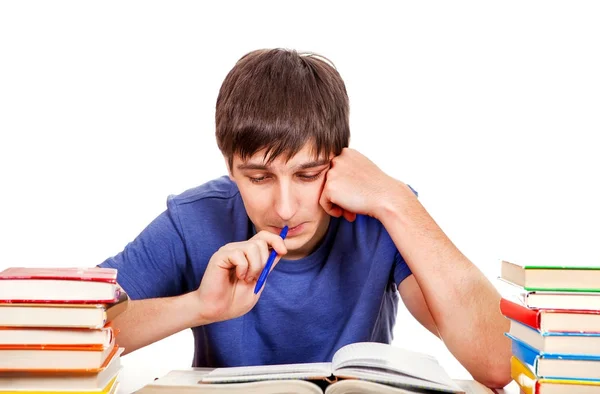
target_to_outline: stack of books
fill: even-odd
[[[510,330],[506,335],[511,339],[512,345],[511,370],[512,377],[526,394],[545,394],[578,393],[585,394],[600,393],[600,267],[525,265],[521,265],[502,260],[501,274],[500,279],[510,286],[503,286],[500,307],[502,314],[510,320]]]
[[[117,273],[115,269],[97,268],[56,268],[50,269],[13,267],[0,272],[0,393],[29,393],[92,392],[102,394],[116,392],[120,369],[120,356],[123,351],[116,343],[115,333],[109,323],[127,308],[128,295],[119,288],[116,281]]]

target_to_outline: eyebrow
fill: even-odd
[[[326,164],[329,164],[330,160],[328,159],[323,159],[319,160],[316,160],[304,163],[297,166],[292,169],[296,170],[303,170],[322,166]],[[268,170],[268,166],[264,164],[249,163],[238,164],[237,169],[240,170]]]

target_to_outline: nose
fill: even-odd
[[[275,199],[275,210],[281,219],[285,222],[289,221],[295,214],[297,209],[297,203],[294,194],[293,187],[291,182],[285,180],[281,180],[278,186],[277,195]]]

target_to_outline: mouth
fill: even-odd
[[[292,237],[301,233],[304,228],[304,222],[293,227],[288,227],[288,230],[287,237]],[[281,227],[274,227],[275,230],[276,228],[277,233],[280,233],[282,229]]]

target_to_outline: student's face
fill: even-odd
[[[332,156],[316,158],[312,150],[312,145],[308,144],[287,162],[284,155],[279,156],[270,164],[265,164],[264,151],[260,151],[243,162],[239,156],[234,156],[230,177],[238,186],[248,215],[258,231],[264,230],[278,234],[286,224],[289,228],[285,243],[288,249],[285,259],[297,259],[307,256],[318,244],[326,233],[330,218],[320,205],[319,201],[325,178]]]

